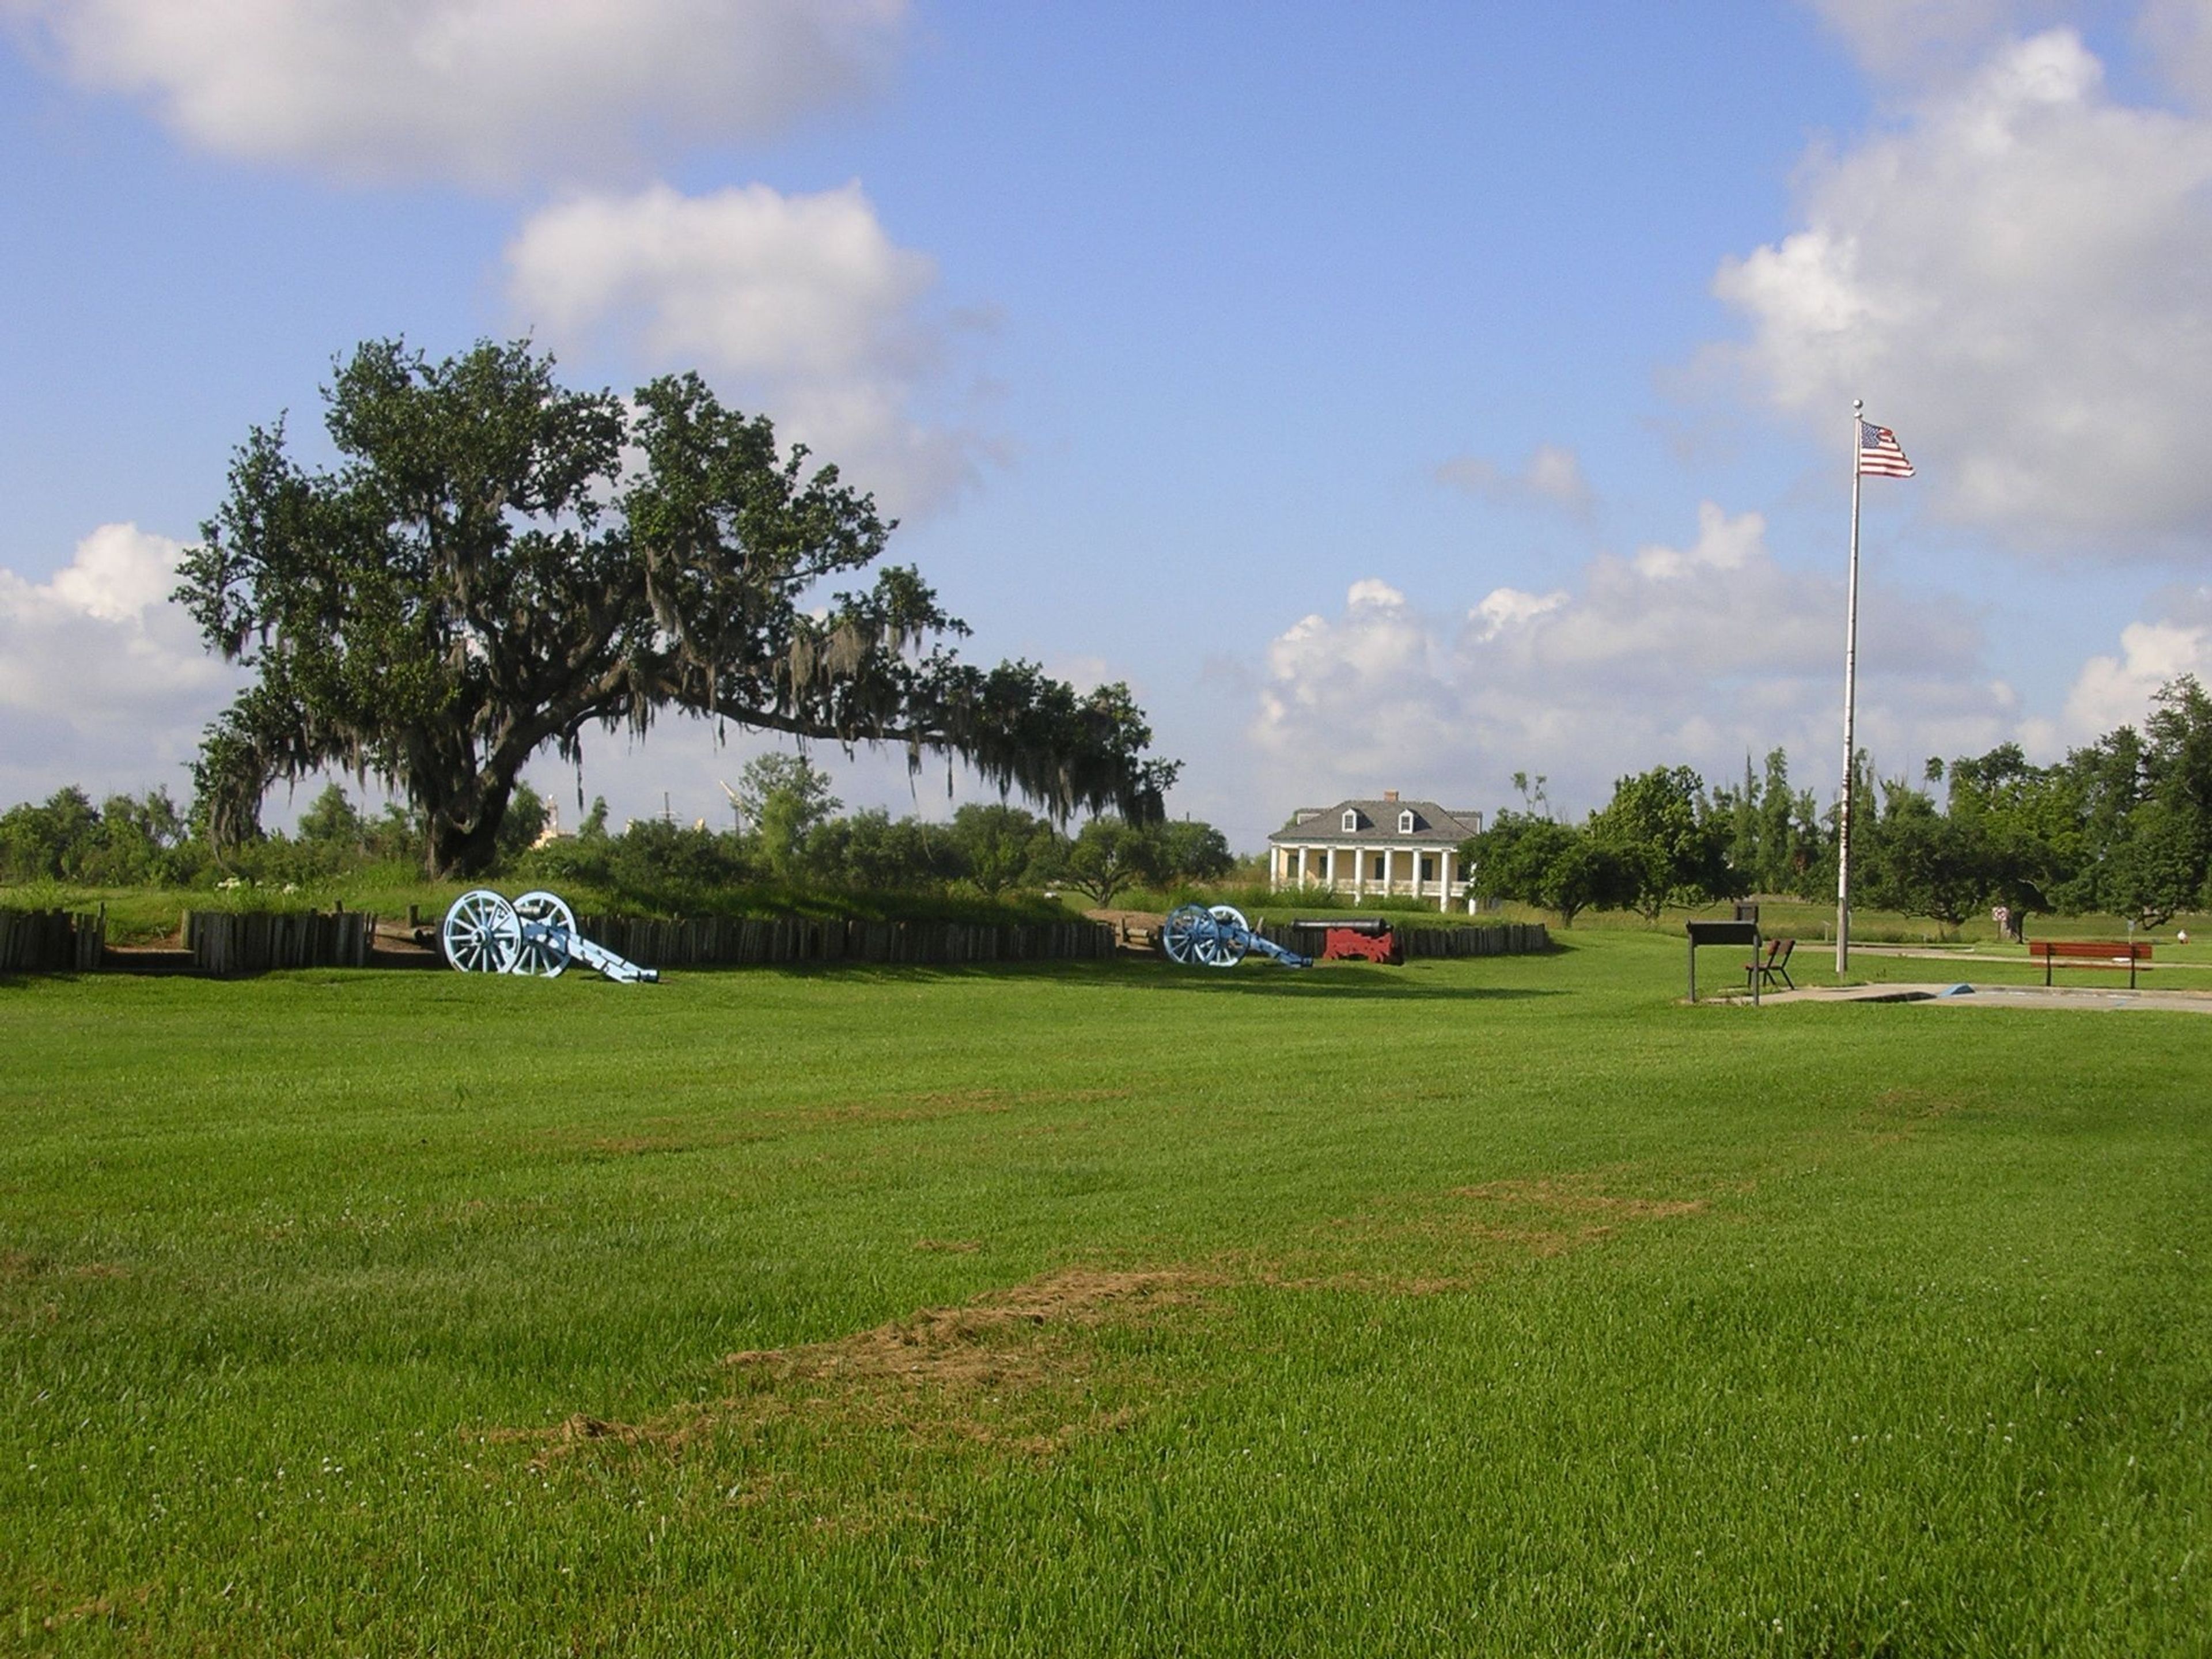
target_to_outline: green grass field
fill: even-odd
[[[2197,1016],[1856,1006],[1681,1007],[1680,936],[1578,930],[1551,957],[1214,975],[1118,962],[1042,971],[817,970],[680,975],[659,986],[313,972],[234,983],[115,977],[0,981],[0,1648],[33,1652],[2128,1655],[2203,1652],[2212,1604],[2212,1024]]]

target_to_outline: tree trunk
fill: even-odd
[[[503,819],[512,789],[512,783],[490,786],[483,791],[472,817],[463,818],[456,803],[433,808],[427,815],[425,869],[430,879],[473,878],[487,873],[496,861],[498,830]]]

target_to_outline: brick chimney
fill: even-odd
[[[1399,799],[1399,792],[1395,789],[1388,789],[1383,792],[1383,799],[1389,803],[1396,803]]]

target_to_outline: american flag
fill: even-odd
[[[1887,428],[1877,427],[1862,419],[1859,422],[1859,447],[1858,471],[1860,476],[1913,477],[1915,469],[1900,447],[1893,432]]]

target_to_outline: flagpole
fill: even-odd
[[[1848,972],[1850,883],[1850,836],[1856,767],[1854,730],[1856,615],[1858,599],[1863,400],[1854,400],[1851,426],[1851,510],[1847,604],[1844,713],[1844,767],[1838,817],[1838,896],[1835,970],[1839,978]]]

